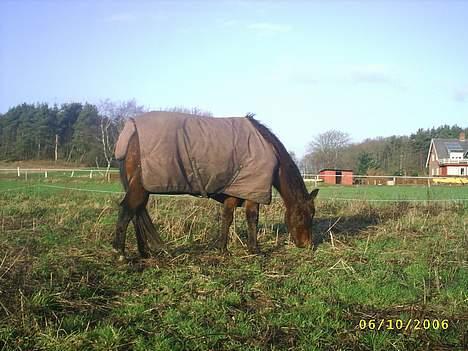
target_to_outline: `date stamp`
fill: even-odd
[[[359,322],[359,329],[364,330],[389,330],[406,331],[411,330],[415,331],[420,330],[447,330],[449,327],[449,320],[445,319],[441,320],[437,319],[413,319],[411,318],[407,320],[397,319],[368,319],[370,320],[362,319]]]

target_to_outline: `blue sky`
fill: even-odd
[[[302,155],[315,135],[331,129],[336,129],[349,133],[354,142],[370,137],[408,134],[422,128],[448,124],[468,125],[468,1],[292,1],[57,1],[4,1],[0,3],[0,112],[23,102],[61,103],[75,101],[96,103],[103,99],[124,100],[135,98],[137,102],[153,109],[175,106],[196,107],[210,111],[216,116],[239,116],[252,111],[275,132],[290,150]]]

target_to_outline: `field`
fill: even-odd
[[[167,254],[145,260],[138,258],[133,230],[129,230],[127,242],[129,262],[118,263],[110,247],[120,196],[119,183],[85,178],[63,177],[21,180],[7,179],[0,180],[0,350],[377,350],[463,350],[468,340],[468,279],[466,259],[467,245],[468,201],[468,187],[323,187],[318,198],[314,230],[323,238],[316,251],[296,249],[291,243],[282,219],[284,209],[279,199],[261,209],[259,235],[263,255],[249,255],[245,247],[246,228],[241,209],[237,211],[235,225],[231,230],[230,255],[222,255],[210,246],[219,229],[219,206],[210,200],[181,197],[153,197],[149,205],[150,213],[167,244]]]

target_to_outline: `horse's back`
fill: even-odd
[[[145,189],[153,193],[182,193],[207,196],[222,193],[262,203],[269,203],[271,199],[271,186],[274,172],[278,162],[272,146],[265,141],[249,120],[243,117],[216,118],[195,116],[181,113],[161,112],[150,112],[134,119],[140,144],[142,176]],[[127,123],[119,139],[123,140],[132,134],[132,127]],[[119,146],[119,150],[122,154],[123,147]]]

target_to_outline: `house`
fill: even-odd
[[[465,133],[461,132],[459,138],[460,139],[432,139],[430,145],[426,165],[428,168],[430,176],[468,176],[468,142],[465,138]]]
[[[329,184],[336,184],[353,185],[353,171],[348,169],[323,169],[319,171],[319,175],[320,179],[322,179],[324,183]]]

